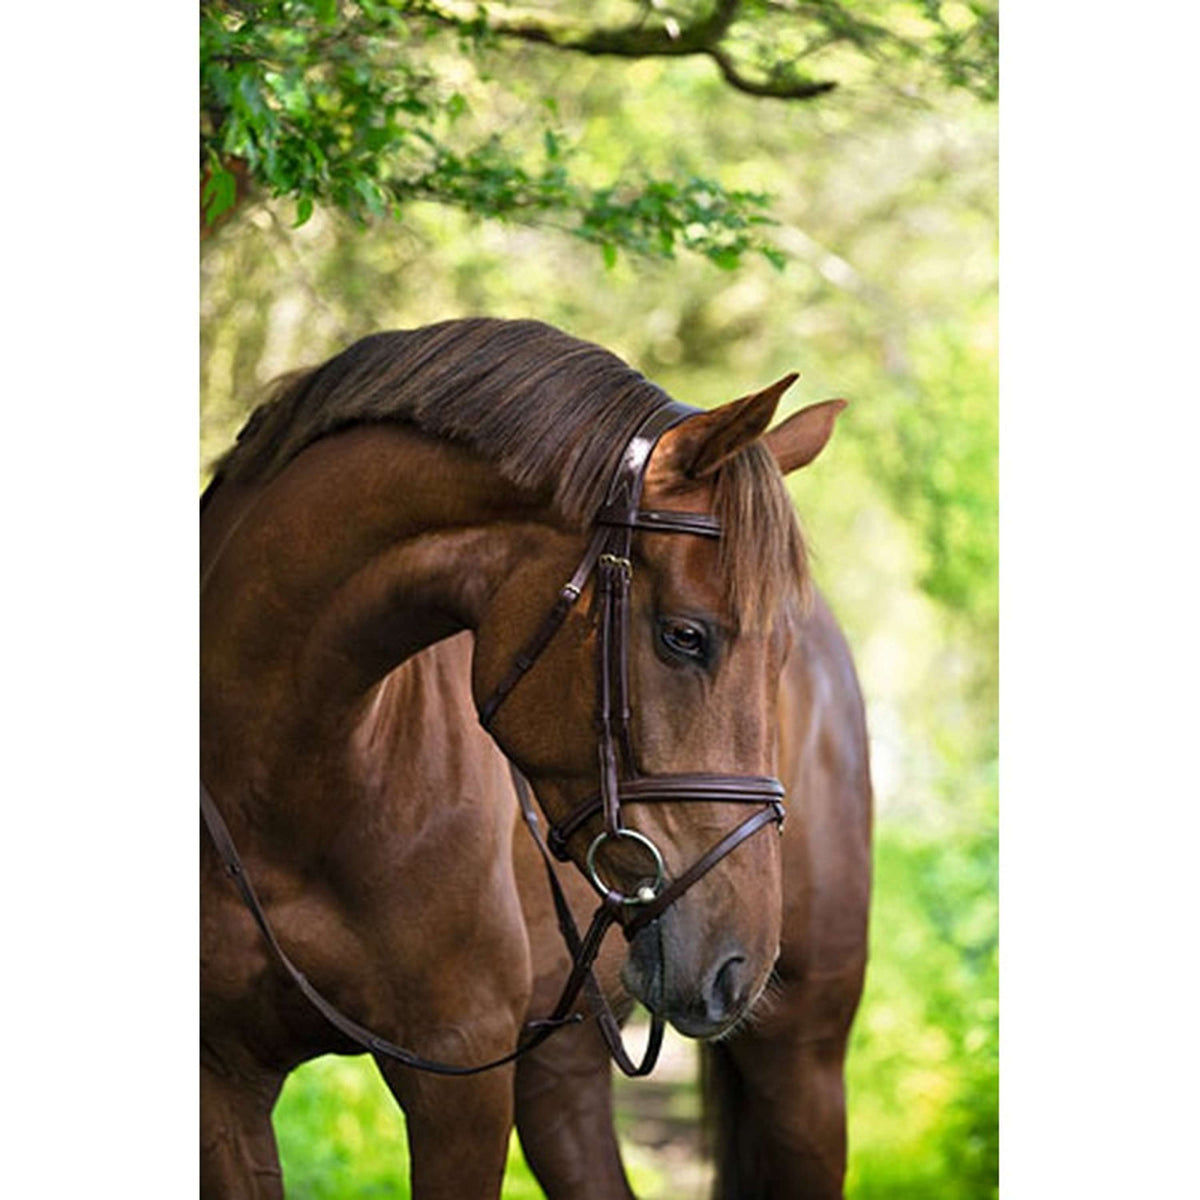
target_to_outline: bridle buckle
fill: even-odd
[[[610,553],[601,553],[597,561],[601,566],[621,572],[627,579],[631,579],[633,571],[631,560],[627,557],[617,555]]]

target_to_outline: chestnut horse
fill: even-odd
[[[809,609],[795,616],[794,638],[782,675],[779,714],[779,767],[788,792],[788,818],[783,829],[783,913],[781,951],[770,987],[741,1024],[719,1040],[701,1043],[701,1065],[707,1139],[715,1158],[714,1200],[834,1200],[841,1197],[847,1159],[843,1065],[850,1028],[860,998],[866,961],[870,880],[871,790],[863,706],[850,652],[830,611],[818,593]],[[608,1051],[593,1024],[563,1031],[530,1053],[516,1066],[517,1123],[526,1157],[550,1200],[628,1200],[633,1196],[622,1168],[614,1130]],[[536,850],[519,832],[514,842],[516,874],[530,935],[534,966],[533,1011],[545,1011],[568,969]],[[620,994],[618,961],[601,957],[597,972],[617,1011],[627,1012],[631,1002]],[[582,918],[591,894],[581,880],[563,877],[573,907]]]
[[[846,1155],[843,1062],[848,1034],[863,984],[869,892],[870,788],[863,709],[849,650],[820,595],[807,612],[793,614],[793,642],[781,677],[779,764],[789,797],[789,816],[783,830],[783,924],[780,956],[770,987],[740,1026],[717,1042],[702,1043],[705,1113],[716,1164],[716,1200],[824,1200],[841,1197]],[[517,1062],[516,1119],[526,1157],[550,1200],[632,1200],[613,1126],[610,1054],[594,1023],[563,1030]],[[461,634],[425,650],[389,678],[385,687],[406,720],[392,747],[399,763],[443,787],[466,786],[492,811],[517,810],[506,761],[474,719],[469,683],[470,637]],[[532,1016],[549,1011],[570,969],[538,851],[519,817],[513,841],[513,872],[525,918],[533,967]],[[621,946],[609,941],[594,968],[611,1004],[624,1017],[633,1004],[620,983]],[[576,873],[563,872],[559,880],[581,924],[593,900],[592,888]],[[459,734],[452,742],[428,733],[453,727]]]
[[[780,838],[773,836],[778,678],[790,637],[785,611],[803,568],[803,548],[780,473],[810,461],[826,442],[842,402],[812,406],[763,436],[791,379],[706,413],[683,408],[613,355],[538,323],[475,319],[366,338],[319,368],[293,377],[253,416],[203,497],[201,538],[201,779],[209,834],[201,843],[201,1183],[206,1196],[281,1196],[270,1111],[287,1071],[311,1056],[355,1048],[308,999],[311,989],[384,1039],[462,1068],[507,1056],[517,1044],[531,1004],[532,971],[522,910],[512,880],[512,825],[489,768],[452,753],[405,762],[403,724],[432,684],[415,654],[461,630],[473,631],[472,695],[497,743],[531,782],[546,818],[571,831],[564,847],[603,897],[593,929],[620,920],[629,943],[620,979],[653,1012],[694,1036],[716,1036],[736,1025],[764,989],[779,953],[782,909]],[[380,1065],[409,1122],[414,1193],[421,1197],[497,1196],[514,1109],[512,1064],[471,1080],[417,1073],[389,1057]],[[421,736],[453,748],[467,714]],[[637,830],[622,823],[622,803],[674,799],[637,808]],[[731,801],[759,808],[739,825]],[[243,901],[250,886],[262,905],[257,917]]]

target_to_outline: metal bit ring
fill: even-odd
[[[655,900],[665,884],[665,865],[659,850],[649,838],[635,830],[622,828],[613,833],[607,830],[601,831],[592,842],[586,855],[586,864],[588,877],[593,886],[602,897],[611,894],[615,891],[601,880],[596,869],[595,858],[599,848],[608,838],[625,838],[640,842],[650,853],[654,863],[656,875],[653,884],[642,884],[634,895],[620,894],[621,903],[630,906],[648,905]]]

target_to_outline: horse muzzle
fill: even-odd
[[[689,956],[679,953],[670,915],[651,926],[645,927],[632,938],[621,977],[624,987],[653,1014],[670,1023],[678,1032],[690,1038],[711,1039],[723,1035],[746,1014],[762,989],[750,964],[751,955],[733,940],[727,942],[697,970],[680,969]]]

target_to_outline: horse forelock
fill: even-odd
[[[786,485],[771,453],[761,442],[754,442],[721,466],[715,484],[714,511],[723,526],[718,558],[729,609],[740,629],[764,628],[776,615],[784,611],[792,598],[806,606],[810,592],[806,548]]]
[[[215,482],[267,483],[314,441],[355,424],[397,421],[471,447],[516,486],[552,491],[557,509],[570,522],[586,528],[595,517],[627,442],[645,419],[671,397],[610,351],[537,321],[466,318],[417,329],[370,334],[316,368],[292,372],[278,379],[243,427],[234,446],[215,464]],[[767,449],[754,443],[723,465],[716,478],[714,506],[727,534],[721,540],[720,559],[729,608],[740,625],[757,626],[805,576],[805,553],[787,491]]]

